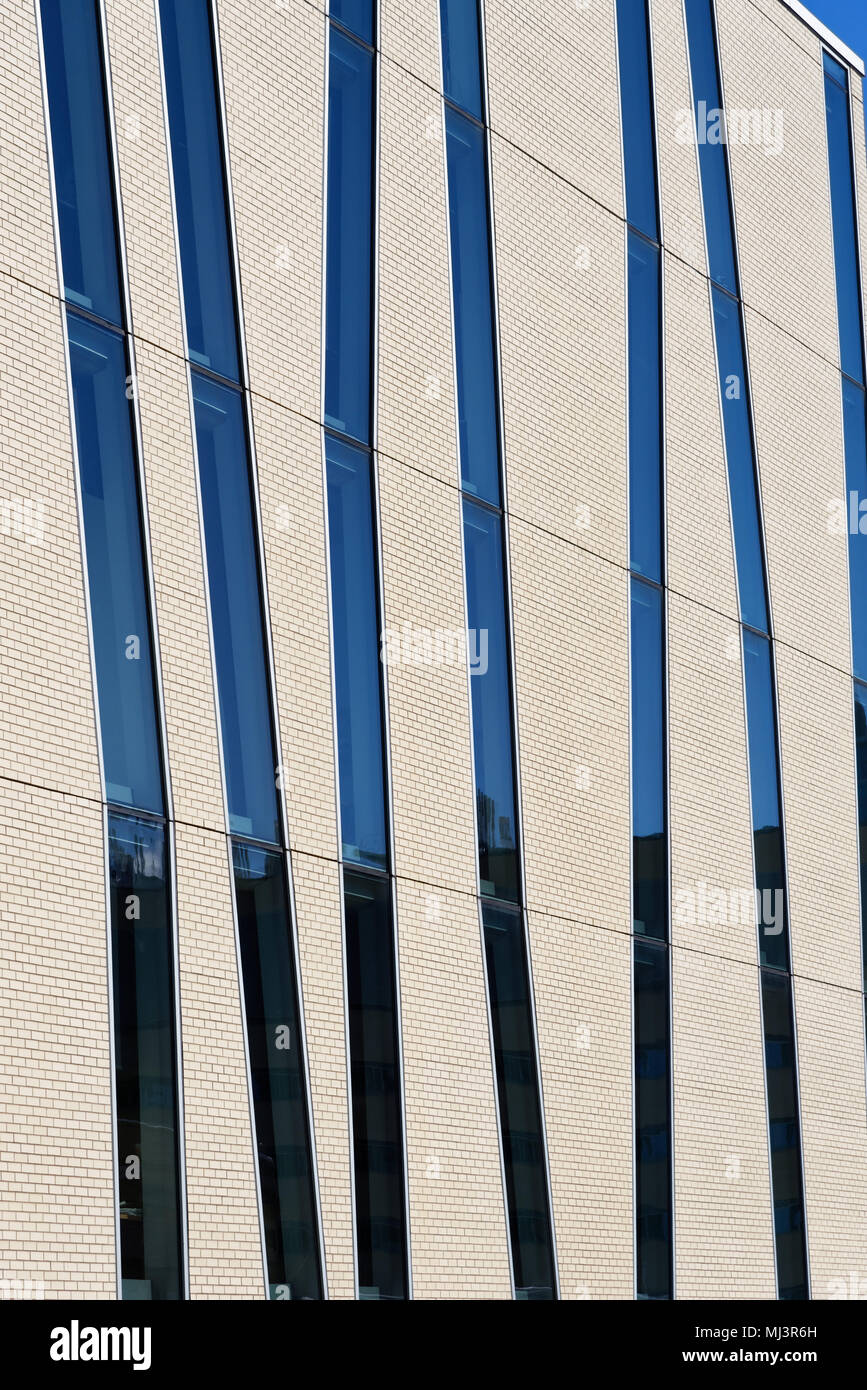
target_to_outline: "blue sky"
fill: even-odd
[[[866,61],[867,59],[867,0],[804,0],[805,6]]]

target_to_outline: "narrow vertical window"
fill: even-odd
[[[441,0],[440,8],[455,361],[456,365],[459,468],[462,502],[476,808],[480,902],[515,1298],[549,1300],[558,1296],[541,1089],[522,875],[510,622],[507,536],[497,361],[496,313],[491,236],[489,161],[482,22],[478,0]]]
[[[394,866],[392,861],[385,691],[380,636],[384,627],[380,592],[376,446],[372,392],[376,349],[374,233],[376,224],[377,108],[378,59],[375,8],[370,0],[331,0],[328,33],[324,390],[323,430],[333,666],[349,1038],[357,1280],[360,1299],[399,1300],[411,1297],[404,1141]]]
[[[175,1027],[169,869],[165,827],[159,822],[109,813],[108,819],[116,1094],[123,1287],[124,1298],[175,1300],[183,1297],[178,1211],[180,1206],[175,1085]]]
[[[709,267],[742,630],[760,978],[765,1049],[778,1298],[807,1299],[809,1290],[792,986],[787,885],[773,639],[762,528],[757,460],[734,225],[734,216],[727,144],[704,139],[699,144],[699,164]],[[708,117],[720,120],[725,131],[714,0],[685,0],[692,93],[697,128],[706,129]],[[781,1099],[781,1073],[776,1062],[785,1015],[787,1020],[786,1097]]]
[[[862,984],[867,991],[867,538],[864,533],[862,507],[867,494],[867,405],[862,290],[848,70],[825,51],[823,59],[834,259],[836,282],[844,440],[846,496],[843,509],[848,531],[848,547],[857,788],[857,800],[862,942]]]
[[[96,0],[40,0],[39,15],[60,255],[60,282],[69,358],[74,439],[86,567],[108,847],[120,1284],[124,1299],[177,1300],[185,1296],[174,924],[172,920],[171,807],[163,739],[135,399],[134,346],[128,324],[108,98],[107,61],[101,8]]]
[[[325,386],[325,422],[332,430],[370,445],[372,385],[371,339],[373,307],[372,251],[373,247],[374,107],[374,50],[332,23],[329,38],[328,133],[328,181],[326,241]]]
[[[663,273],[649,5],[646,0],[617,0],[617,28],[627,230],[628,446],[630,608],[630,707],[632,858],[633,997],[636,1297],[661,1300],[672,1298],[674,1280],[672,1174],[669,867],[668,838],[664,448],[664,395],[662,361],[662,308]]]
[[[282,785],[258,510],[251,405],[243,351],[243,328],[236,274],[215,12],[210,0],[159,0],[160,37],[176,218],[187,361],[193,405],[196,456],[228,822],[227,827],[237,925],[269,1295],[276,1300],[321,1299],[324,1291],[312,1130],[290,884],[291,870],[280,789]]]

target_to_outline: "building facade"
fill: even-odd
[[[862,901],[867,887],[867,451],[863,265],[867,251],[864,65],[794,0],[270,0],[252,9],[241,0],[24,0],[2,8],[2,368],[0,396],[0,1058],[0,1292],[58,1299],[818,1299],[867,1296],[867,1112]]]

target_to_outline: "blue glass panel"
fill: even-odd
[[[617,0],[617,25],[620,77],[620,93],[627,217],[628,222],[653,240],[658,240],[658,222],[656,160],[647,0]]]
[[[667,926],[666,747],[664,688],[664,627],[662,591],[633,577],[631,581],[631,630],[633,882],[633,926],[636,933],[664,940],[668,937]]]
[[[659,249],[631,231],[628,237],[628,306],[630,562],[631,569],[661,583],[663,578],[663,494],[661,336],[661,273]]]
[[[159,9],[171,147],[188,348],[191,359],[230,379],[239,380],[233,269],[228,227],[222,141],[208,0],[160,0]]]
[[[687,31],[707,245],[711,278],[733,294],[739,293],[735,260],[733,227],[725,133],[717,61],[712,0],[686,0]]]
[[[823,50],[823,66],[826,77],[829,77],[833,80],[845,90],[848,90],[848,73],[846,69],[825,50]]]
[[[506,592],[503,559],[502,523],[499,516],[465,498],[463,506],[473,730],[481,887],[482,893],[511,901],[519,901],[516,800],[512,728],[510,666],[505,613]]]
[[[122,318],[117,239],[101,51],[101,35],[96,0],[41,0],[42,27],[65,296],[69,302],[85,307],[111,323],[121,325]]]
[[[857,245],[857,221],[855,209],[848,94],[829,78],[825,80],[825,92],[832,216],[839,335],[842,370],[856,381],[864,382],[863,335]]]
[[[401,1113],[401,1089],[397,1023],[397,989],[389,884],[380,877],[347,872],[344,877],[346,928],[346,957],[352,1102],[359,1296],[365,1299],[395,1300],[407,1298],[405,1194]]]
[[[178,1112],[173,951],[169,901],[170,873],[165,831],[161,824],[111,813],[108,820],[117,1139],[119,1176],[122,1295],[131,1300],[177,1300],[183,1298],[178,1152]]]
[[[478,0],[440,0],[444,93],[447,98],[479,119],[483,120],[482,93],[482,72],[480,46]]]
[[[258,561],[243,401],[239,392],[193,373],[197,449],[206,547],[207,570],[230,827],[234,832],[275,844],[281,841],[276,785],[277,770],[270,711],[270,696],[263,626]]]
[[[867,687],[856,681],[854,689],[857,782],[860,874],[864,980],[864,987],[867,991]]]
[[[451,256],[457,372],[457,390],[462,488],[498,506],[500,500],[498,405],[494,352],[494,333],[484,134],[481,128],[451,108],[446,109],[446,127]]]
[[[233,866],[256,1132],[270,1296],[280,1299],[318,1299],[322,1297],[318,1234],[310,1150],[306,1085],[293,946],[287,909],[287,895],[282,856],[247,844],[233,843]]]
[[[637,1296],[641,1299],[669,1299],[672,1295],[672,1251],[669,1020],[669,959],[667,947],[645,941],[634,942],[634,999],[636,1190],[636,1260]]]
[[[778,1295],[781,1300],[803,1300],[808,1298],[808,1288],[798,1110],[798,1090],[790,979],[771,970],[761,970],[769,1125],[771,1136],[771,1169],[778,1284]]]
[[[331,27],[328,110],[325,409],[326,424],[364,443],[370,443],[371,418],[373,154],[373,57],[369,51]]]
[[[374,0],[330,0],[329,15],[371,46],[374,41]]]
[[[371,465],[368,454],[326,435],[329,541],[335,685],[337,714],[341,822],[344,858],[361,864],[382,869],[388,866],[379,619]]]
[[[769,640],[745,629],[743,635],[751,802],[759,918],[760,955],[762,963],[783,970],[789,969],[787,913],[780,800],[775,703]]]
[[[483,908],[484,938],[503,1150],[516,1297],[525,1300],[552,1300],[555,1296],[555,1281],[537,1062],[521,912],[484,903]]]
[[[848,536],[853,657],[855,675],[867,681],[867,509],[862,514],[860,507],[867,499],[867,419],[865,415],[865,396],[863,390],[843,378],[843,413],[847,495],[846,520]]]
[[[749,398],[749,385],[746,373],[740,307],[730,296],[714,287],[712,294],[723,416],[741,616],[744,622],[763,632],[769,631],[755,461]]]
[[[164,808],[149,608],[130,402],[127,397],[128,364],[122,336],[68,312],[67,319],[97,685],[101,741],[107,800],[160,814]]]

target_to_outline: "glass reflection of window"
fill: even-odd
[[[864,321],[863,316],[849,82],[848,71],[826,51],[823,56],[833,243],[836,285],[843,414],[850,601],[856,753],[858,822],[862,936],[862,983],[867,990],[867,684],[867,542],[859,524],[852,525],[850,499],[867,497],[867,395],[865,389]]]
[[[630,610],[630,711],[632,866],[636,1297],[663,1301],[673,1296],[673,1242],[670,985],[666,666],[666,610],[662,315],[662,252],[649,8],[647,0],[617,0],[618,54],[627,226],[628,446]]]
[[[269,1285],[272,1295],[285,1299],[320,1299],[322,1295],[318,1245],[315,1182],[307,1131],[307,1101],[299,1007],[291,945],[291,928],[287,911],[287,887],[282,855],[235,839],[232,854],[246,1014]]]
[[[337,732],[337,764],[345,919],[346,986],[348,1007],[357,1276],[360,1299],[403,1300],[410,1294],[394,909],[394,883],[390,844],[384,683],[380,641],[381,615],[373,401],[375,267],[374,262],[377,53],[373,0],[331,0],[328,31],[327,202],[325,274],[324,437],[334,694]]]
[[[115,1060],[116,1113],[119,1180],[121,1263],[124,1299],[175,1300],[183,1297],[179,1220],[178,1112],[175,1067],[176,1048],[170,901],[170,872],[165,827],[160,823],[110,813],[108,821]]]

